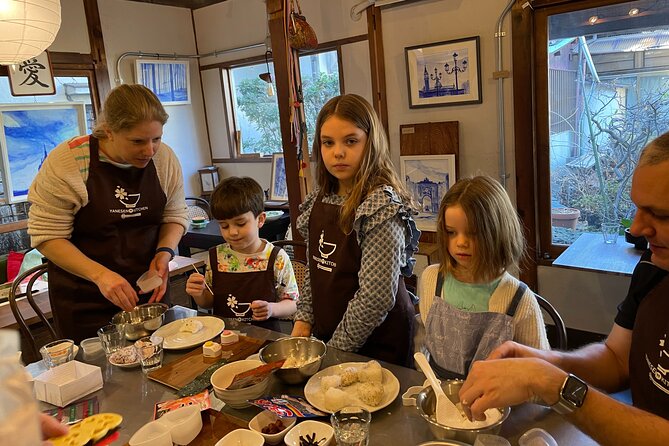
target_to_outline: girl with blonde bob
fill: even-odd
[[[296,226],[307,242],[309,268],[295,317],[294,336],[316,336],[335,348],[356,352],[401,365],[412,365],[414,308],[402,276],[411,276],[420,232],[416,229],[410,196],[392,165],[386,135],[377,115],[365,98],[350,94],[333,98],[325,104],[317,119],[313,151],[317,164],[318,188],[305,199]]]
[[[532,291],[508,272],[509,268],[517,268],[526,247],[518,216],[506,192],[496,180],[485,176],[477,176],[459,181],[449,189],[441,202],[438,217],[437,234],[441,263],[427,267],[420,277],[420,308],[421,320],[425,327],[425,345],[430,355],[430,361],[442,378],[462,378],[466,376],[473,361],[486,358],[495,347],[510,339],[539,349],[549,349],[542,313]]]

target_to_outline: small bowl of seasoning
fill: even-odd
[[[292,417],[288,418],[280,418],[273,412],[266,410],[256,415],[249,423],[249,428],[254,431],[260,433],[264,438],[266,443],[270,445],[276,445],[281,443],[287,433],[296,423],[296,418]]]

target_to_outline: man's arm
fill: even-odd
[[[70,273],[90,281],[96,284],[105,298],[123,310],[130,311],[136,305],[138,298],[135,291],[126,279],[83,254],[78,248],[67,239],[51,239],[40,244],[37,249],[51,261]]]

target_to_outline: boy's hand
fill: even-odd
[[[197,273],[192,273],[189,277],[186,284],[186,293],[195,298],[198,298],[202,296],[205,289],[205,276],[201,274]]]
[[[253,320],[262,321],[269,319],[272,315],[271,306],[269,302],[260,300],[256,300],[251,303],[251,307],[253,314]]]

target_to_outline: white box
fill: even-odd
[[[62,407],[89,394],[102,388],[103,386],[103,381],[100,367],[95,366],[76,361],[70,361],[66,363],[49,370],[36,377],[34,381],[34,390],[36,398],[45,402]]]

